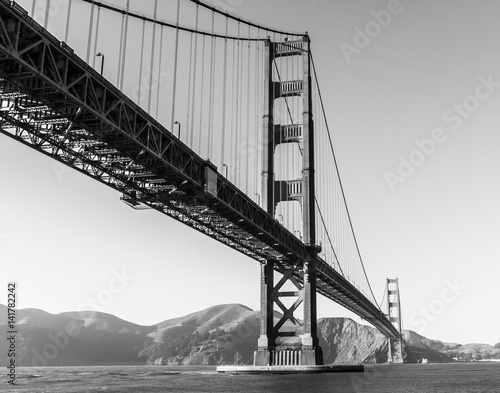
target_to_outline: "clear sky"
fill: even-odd
[[[243,18],[280,29],[309,32],[324,99],[353,222],[375,295],[382,299],[386,277],[399,277],[404,326],[430,338],[459,343],[478,342],[493,344],[500,341],[499,287],[500,269],[500,153],[500,99],[499,2],[464,0],[375,1],[359,0],[222,0],[214,3]],[[139,324],[151,324],[221,303],[241,303],[257,310],[259,299],[259,264],[154,211],[135,211],[120,202],[116,192],[0,134],[0,258],[2,283],[12,279],[19,283],[19,306],[39,308],[54,313],[78,309],[97,309]],[[352,316],[348,312],[319,296],[319,316]],[[32,0],[19,1],[29,10]]]

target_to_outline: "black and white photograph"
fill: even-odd
[[[0,0],[0,391],[9,393],[176,392],[467,393],[500,392],[500,77],[500,1],[489,0]]]

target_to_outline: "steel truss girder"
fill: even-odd
[[[205,191],[205,169],[208,164],[82,60],[66,44],[59,41],[36,22],[15,2],[0,0],[0,99],[2,106],[0,113],[0,132],[81,172],[241,252],[262,263],[269,259],[279,260],[286,265],[307,258],[307,247],[284,227],[220,174],[216,174],[216,195]],[[397,333],[392,325],[371,302],[328,264],[318,258],[317,269],[317,283],[319,292],[354,312],[373,324],[390,337]],[[104,154],[97,146],[117,153]],[[302,282],[300,275],[294,274],[297,281]],[[22,104],[28,104],[32,108],[28,110]],[[152,184],[165,184],[161,188]],[[134,170],[139,175],[134,179]],[[147,179],[156,179],[148,183]]]

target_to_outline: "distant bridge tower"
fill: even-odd
[[[396,363],[402,363],[404,359],[403,354],[404,339],[403,338],[402,324],[401,305],[398,278],[394,279],[387,278],[387,315],[392,324],[395,326],[399,333],[399,340],[389,339],[389,362]]]
[[[261,318],[260,337],[254,359],[254,366],[281,365],[323,365],[321,349],[318,344],[317,333],[316,288],[316,258],[321,248],[316,245],[314,191],[314,128],[312,116],[310,39],[306,34],[302,40],[274,43],[268,39],[266,43],[263,127],[264,136],[263,140],[262,207],[274,217],[278,202],[297,202],[301,204],[302,218],[302,238],[308,249],[308,256],[303,260],[290,261],[268,260],[261,270]],[[295,143],[302,152],[302,171],[299,179],[275,181],[275,150],[280,143]],[[274,124],[274,102],[277,98],[294,97],[302,98],[302,124]],[[273,81],[273,62],[291,56],[302,56],[303,78],[289,81]],[[284,316],[274,325],[274,305],[279,307]],[[294,302],[290,307],[286,307],[281,300],[283,297],[294,298]],[[296,290],[290,291],[280,290],[287,281],[292,283]],[[295,318],[294,313],[303,302],[303,316]],[[274,273],[275,269],[282,274],[281,279],[275,284]],[[296,280],[301,277],[303,285]]]

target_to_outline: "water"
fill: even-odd
[[[365,373],[262,375],[242,375],[218,374],[213,367],[122,366],[21,368],[17,370],[17,386],[13,387],[6,383],[5,371],[0,376],[0,392],[47,393],[106,392],[108,393],[149,392],[173,393],[178,392],[223,392],[246,393],[255,392],[292,393],[296,392],[385,393],[391,392],[410,393],[422,392],[429,393],[439,392],[448,393],[500,393],[500,363],[463,363],[459,364],[393,365],[366,366]]]

